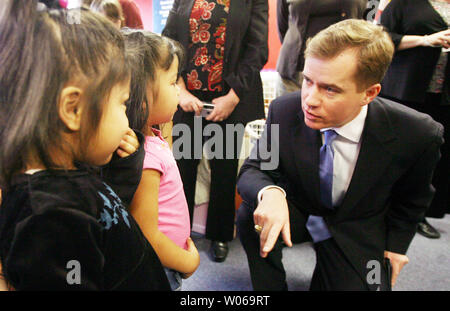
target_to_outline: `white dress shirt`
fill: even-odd
[[[367,114],[367,105],[364,105],[359,114],[351,121],[340,127],[321,129],[322,137],[322,142],[324,142],[324,131],[331,129],[335,131],[338,135],[331,144],[334,152],[333,167],[332,201],[333,206],[339,206],[342,202],[352,178],[358,157],[361,145],[361,137],[364,127],[365,121]]]
[[[353,173],[358,158],[361,145],[361,137],[364,127],[365,121],[367,114],[367,105],[364,105],[359,114],[351,121],[340,127],[333,128],[325,128],[320,130],[322,134],[322,144],[324,141],[324,136],[323,132],[331,129],[335,131],[338,135],[333,142],[332,145],[334,151],[333,170],[332,201],[334,206],[341,204],[352,178]],[[279,187],[272,184],[261,189],[258,193],[258,203],[262,199],[262,195],[265,190],[269,188],[276,188],[281,190],[286,195],[285,191]]]

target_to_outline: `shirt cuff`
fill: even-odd
[[[270,186],[266,186],[259,191],[257,197],[258,201],[258,205],[259,204],[262,198],[263,192],[268,189],[271,188],[275,188],[280,190],[284,195],[286,198],[286,192],[280,187],[273,185],[268,185]]]

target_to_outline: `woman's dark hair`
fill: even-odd
[[[149,114],[149,101],[154,99],[148,99],[146,93],[148,85],[153,85],[156,81],[156,73],[157,69],[168,70],[172,64],[176,55],[179,61],[178,73],[182,67],[182,63],[184,59],[184,54],[183,47],[177,42],[169,38],[148,31],[126,28],[122,28],[125,39],[126,58],[131,71],[130,97],[128,103],[127,111],[130,127],[142,131],[146,128],[147,119]]]
[[[61,133],[68,130],[59,117],[58,108],[59,95],[65,85],[75,79],[87,87],[83,88],[82,100],[88,104],[83,112],[80,130],[80,149],[76,160],[81,161],[88,142],[96,133],[103,111],[103,106],[113,87],[129,78],[129,70],[125,62],[123,36],[106,18],[83,9],[66,10],[62,9],[38,9],[37,0],[4,0],[0,9],[0,142],[2,149],[0,156],[0,187],[7,187],[13,175],[26,167],[26,164],[32,154],[48,169],[59,168],[54,162],[50,150],[54,151],[55,147],[66,153],[68,148],[62,140]]]
[[[38,1],[46,5],[47,8],[61,8],[59,1],[60,2],[59,0],[40,0]]]
[[[121,5],[118,0],[93,0],[90,5],[90,10],[98,13],[102,14],[115,23],[115,22],[120,21],[121,25],[120,29],[124,24],[124,18],[123,11]]]

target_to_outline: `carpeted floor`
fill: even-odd
[[[395,291],[450,291],[450,214],[442,219],[428,218],[428,221],[440,231],[442,235],[440,239],[429,239],[417,234],[412,242],[407,254],[410,260],[401,273],[394,288]],[[206,240],[200,235],[194,233],[193,238],[200,253],[201,261],[199,268],[191,278],[183,281],[183,291],[247,291],[252,290],[246,256],[240,242],[237,238],[230,243],[230,252],[225,262],[221,263],[213,262],[209,256],[210,241]],[[287,281],[290,291],[303,291],[308,290],[310,281],[315,264],[315,254],[310,243],[300,244],[290,248],[284,248],[283,259],[288,278]]]

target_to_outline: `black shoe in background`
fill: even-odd
[[[227,242],[216,241],[212,241],[211,246],[211,253],[213,260],[217,262],[221,262],[225,261],[226,258],[229,250]]]
[[[424,219],[422,223],[421,221],[418,226],[418,233],[428,238],[435,239],[441,238],[440,237],[441,235],[440,234],[435,228]]]

